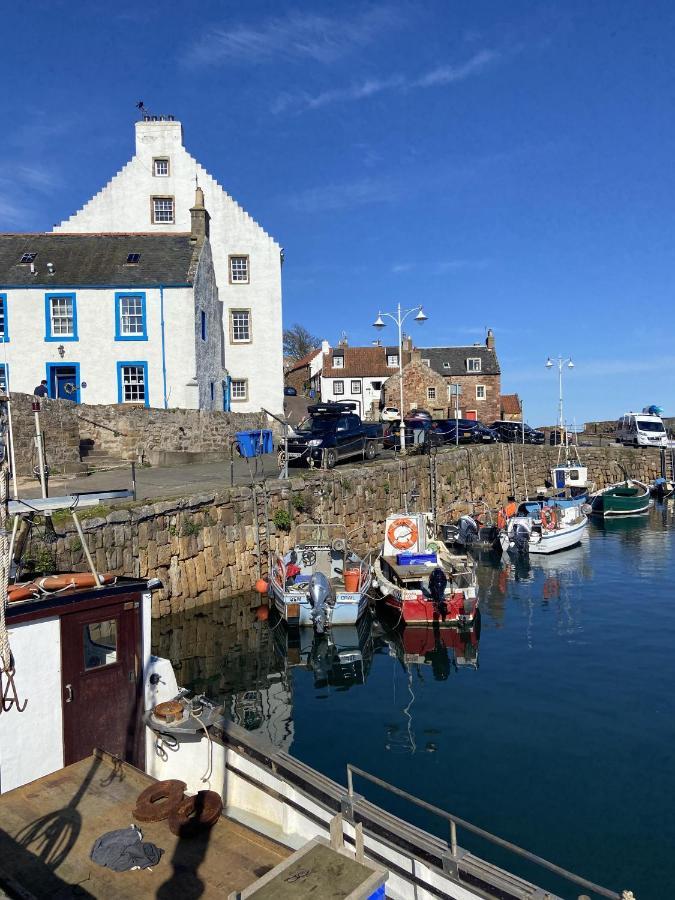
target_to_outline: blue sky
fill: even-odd
[[[495,330],[504,390],[522,393],[528,419],[536,424],[556,419],[557,378],[543,367],[547,355],[572,355],[576,368],[564,378],[569,419],[613,418],[628,409],[656,402],[675,415],[675,349],[673,339],[675,136],[673,61],[675,9],[670,2],[521,2],[425,0],[389,3],[182,2],[104,3],[44,0],[4,8],[3,89],[0,99],[4,135],[0,151],[0,231],[44,231],[82,205],[132,156],[135,102],[142,98],[153,113],[172,113],[183,122],[186,146],[285,248],[284,315],[286,325],[298,321],[333,343],[344,329],[352,344],[371,342],[376,311],[423,303],[430,321],[410,329],[419,345],[463,344],[483,340],[487,325]],[[394,342],[393,325],[383,335]]]

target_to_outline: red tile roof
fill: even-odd
[[[342,347],[331,349],[328,354],[324,357],[323,376],[329,378],[372,377],[380,377],[385,378],[398,371],[398,366],[387,366],[387,348],[380,346],[376,347]],[[332,365],[334,356],[339,355],[341,352],[344,356],[344,367],[336,367]]]
[[[501,410],[503,415],[519,415],[521,411],[520,400],[518,394],[509,394],[507,395],[501,395],[500,400]]]
[[[320,352],[320,348],[316,348],[304,356],[297,360],[292,360],[286,370],[287,373],[308,366],[315,357]]]

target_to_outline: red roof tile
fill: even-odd
[[[331,349],[324,359],[323,376],[328,378],[357,377],[380,377],[385,378],[398,371],[398,366],[387,366],[387,348],[380,346],[376,347],[342,347]],[[332,364],[334,356],[339,355],[341,352],[344,356],[344,367],[334,367]]]
[[[501,395],[500,400],[501,410],[503,415],[519,415],[521,410],[520,405],[520,400],[518,394],[510,394],[506,395]]]

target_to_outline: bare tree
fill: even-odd
[[[297,323],[290,328],[284,330],[283,335],[283,351],[285,357],[296,360],[300,359],[310,352],[311,350],[316,349],[321,345],[321,339],[314,336],[301,324]]]

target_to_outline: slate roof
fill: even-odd
[[[486,375],[500,375],[500,368],[495,351],[488,348],[481,344],[464,346],[419,348],[421,360],[430,359],[430,368],[445,377],[477,374]],[[481,373],[468,372],[466,362],[467,358],[481,358]],[[445,367],[445,363],[450,363],[449,367]]]
[[[340,347],[331,349],[324,358],[323,377],[332,378],[380,377],[385,378],[398,371],[398,367],[387,366],[386,355],[386,348],[379,346],[369,347]],[[333,367],[332,362],[334,355],[344,354],[344,367],[340,368]],[[399,353],[396,349],[392,352]]]
[[[520,407],[520,402],[518,394],[502,394],[500,398],[500,403],[502,415],[520,415],[521,410]]]
[[[104,285],[136,286],[193,284],[202,244],[191,240],[190,233],[153,234],[141,233],[85,233],[75,234],[53,233],[32,234],[0,234],[0,286],[36,286],[41,288]],[[37,253],[34,262],[36,274],[32,275],[30,265],[19,262],[24,253]],[[126,264],[129,253],[140,253],[138,264]],[[54,265],[54,275],[48,275],[47,262]]]

